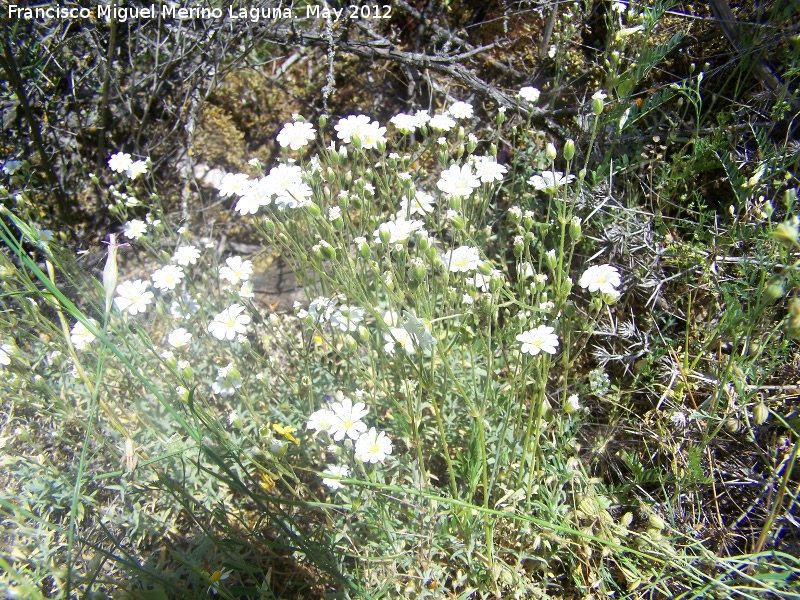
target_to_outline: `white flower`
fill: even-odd
[[[294,122],[285,124],[277,136],[277,140],[281,147],[289,147],[293,150],[297,150],[307,145],[309,141],[313,140],[315,136],[315,131],[311,123],[303,122]]]
[[[135,280],[133,281],[126,281],[119,285],[116,289],[118,296],[113,300],[121,312],[127,310],[130,315],[135,315],[146,311],[148,304],[154,299],[154,294],[147,290],[149,283],[144,280]]]
[[[360,115],[352,115],[338,121],[334,128],[337,133],[337,138],[346,143],[350,142],[353,135],[357,135],[366,127],[370,125],[370,117],[362,114]]]
[[[578,394],[571,394],[567,399],[564,407],[564,411],[568,414],[571,414],[578,411],[581,407],[580,406],[579,398]]]
[[[390,327],[389,331],[382,334],[385,341],[384,350],[389,354],[393,354],[395,350],[396,344],[400,345],[407,354],[415,354],[414,336],[404,328]]]
[[[215,316],[213,321],[208,326],[208,330],[216,339],[223,340],[232,340],[239,334],[245,334],[247,331],[247,326],[251,320],[249,316],[243,314],[245,307],[238,304],[234,304]]]
[[[229,414],[227,419],[229,425],[234,426],[235,422],[239,420],[239,416],[236,410],[232,410]]]
[[[611,9],[613,11],[621,14],[627,11],[627,2],[616,1],[612,2]]]
[[[406,196],[403,196],[400,205],[400,209],[397,214],[398,219],[405,219],[415,214],[423,216],[432,213],[435,209],[434,205],[435,201],[434,196],[421,191],[417,191],[410,201]]]
[[[551,44],[549,48],[548,53],[548,57],[552,59],[555,58],[557,51],[557,47],[555,44]]]
[[[218,190],[221,197],[227,197],[234,195],[241,196],[243,192],[247,190],[249,186],[249,177],[247,174],[239,173],[226,173],[219,183]]]
[[[523,99],[531,103],[536,103],[540,96],[540,92],[537,88],[529,86],[525,86],[519,90],[518,95]]]
[[[534,175],[527,182],[537,190],[544,191],[549,193],[553,193],[560,187],[572,182],[576,177],[571,174],[565,177],[563,173],[559,171],[544,171],[539,175]]]
[[[225,570],[223,571],[217,570],[208,577],[212,584],[207,588],[207,593],[211,595],[217,595],[219,587],[219,582],[227,579],[232,572],[231,570]]]
[[[596,91],[592,96],[592,100],[598,100],[603,101],[607,98],[607,94],[601,90]]]
[[[346,436],[353,440],[357,440],[362,433],[366,431],[366,426],[361,420],[368,412],[363,402],[358,402],[354,405],[351,399],[344,397],[341,402],[333,402],[330,409],[334,415],[333,423],[329,431],[335,441],[342,441]]]
[[[173,301],[170,306],[170,314],[176,319],[189,319],[199,309],[199,305],[196,300],[188,296],[183,299],[183,306],[179,300]]]
[[[190,343],[192,336],[192,334],[183,328],[177,328],[171,332],[168,336],[167,341],[171,346],[176,348],[184,346]]]
[[[470,165],[466,164],[460,167],[454,164],[450,166],[448,170],[441,173],[440,179],[437,183],[437,187],[443,192],[451,196],[467,198],[472,194],[474,189],[480,186],[480,180],[474,174]]]
[[[130,239],[138,239],[147,232],[147,224],[139,219],[132,219],[124,224],[123,234]]]
[[[165,265],[165,266],[153,272],[151,275],[153,282],[153,286],[160,290],[173,290],[184,278],[184,272],[182,267],[173,265]]]
[[[146,173],[148,169],[146,161],[138,160],[131,163],[126,172],[127,177],[132,180],[136,179],[138,176]]]
[[[3,164],[2,171],[5,174],[10,176],[17,172],[21,167],[23,163],[18,160],[8,160]],[[89,177],[94,177],[90,172]]]
[[[450,115],[456,119],[465,119],[473,117],[473,108],[471,104],[462,101],[458,101],[453,104],[447,111]]]
[[[377,120],[370,123],[370,118],[365,115],[351,115],[339,121],[335,127],[339,139],[346,143],[351,142],[353,137],[358,138],[363,148],[368,149],[376,148],[379,142],[385,142],[384,134],[387,128],[381,127]]]
[[[133,162],[130,154],[122,152],[118,152],[110,156],[108,161],[108,165],[111,170],[115,172],[122,173],[126,172],[131,166]]]
[[[389,120],[397,129],[404,133],[412,133],[419,127],[422,125],[422,121],[416,116],[403,113],[400,113]]]
[[[218,373],[216,381],[212,385],[213,392],[221,396],[230,396],[234,394],[236,389],[240,388],[242,384],[242,380],[241,375],[237,369],[231,364],[218,369]]]
[[[419,121],[421,125],[427,124],[431,118],[428,113],[428,110],[420,110],[416,112],[415,116]]]
[[[246,281],[250,278],[253,269],[252,262],[248,260],[244,260],[239,256],[233,256],[226,259],[226,265],[220,267],[219,272],[220,277],[226,280],[232,285],[236,285],[240,282]]]
[[[332,326],[337,328],[344,332],[354,332],[363,320],[364,316],[364,309],[357,307],[345,305],[340,305],[330,318],[330,322]]]
[[[13,344],[2,344],[0,347],[0,366],[6,366],[11,364],[11,355],[14,349]]]
[[[490,156],[483,156],[481,157],[475,157],[474,163],[475,171],[475,175],[484,183],[490,183],[494,181],[502,181],[507,169],[504,165],[498,163]]]
[[[84,324],[78,321],[72,327],[69,338],[76,350],[83,350],[95,340],[94,334],[86,328]],[[96,327],[98,322],[93,319],[88,320]]]
[[[537,355],[541,352],[552,354],[556,354],[556,348],[559,343],[557,335],[554,332],[554,328],[547,326],[541,325],[536,328],[526,331],[516,336],[516,340],[522,343],[521,352],[529,354],[533,356]]]
[[[310,302],[308,312],[314,321],[328,321],[331,317],[335,309],[337,303],[336,299],[327,298],[320,296]]]
[[[385,143],[386,141],[385,135],[386,129],[385,127],[381,127],[377,121],[373,121],[368,127],[364,127],[361,131],[353,135],[356,135],[361,143],[362,148],[367,149],[376,149],[380,143]]]
[[[250,299],[254,298],[254,288],[253,283],[249,281],[245,281],[242,285],[238,295],[242,298]]]
[[[191,245],[178,247],[172,257],[179,265],[184,266],[192,265],[196,264],[201,252],[193,245]]]
[[[339,478],[347,478],[350,472],[348,466],[344,465],[329,465],[323,473]],[[337,480],[339,479],[323,478],[322,483],[333,491],[344,487],[344,485]]]
[[[580,277],[579,284],[582,288],[587,289],[591,292],[599,291],[606,294],[612,295],[616,294],[616,289],[621,283],[621,277],[617,268],[611,265],[606,264],[604,265],[597,265],[589,267]]]
[[[468,272],[476,270],[482,263],[478,248],[474,247],[462,246],[451,250],[446,254],[445,262],[450,272]]]
[[[450,117],[444,114],[440,114],[433,117],[429,120],[429,126],[433,129],[439,131],[448,131],[456,125],[456,121]]]
[[[413,335],[416,342],[423,350],[429,350],[436,344],[436,340],[431,332],[431,326],[429,322],[419,318],[414,314],[404,310],[403,313],[406,319],[403,328],[409,333]]]
[[[381,232],[388,233],[389,241],[386,243],[391,244],[402,243],[408,240],[413,233],[424,228],[424,222],[419,220],[405,220],[400,219],[384,223],[377,229],[373,233],[376,243],[383,243],[381,239]]]
[[[337,219],[341,218],[341,208],[337,206],[331,206],[328,210],[328,220],[332,222]]]
[[[356,443],[355,450],[355,456],[364,463],[379,463],[385,460],[386,456],[392,454],[392,442],[384,432],[378,433],[373,426],[370,430],[359,437]]]
[[[310,415],[309,419],[306,425],[306,429],[317,431],[330,431],[336,420],[335,414],[329,408],[325,408],[316,411]]]

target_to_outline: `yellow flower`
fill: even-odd
[[[299,440],[291,434],[296,431],[296,428],[289,426],[282,426],[276,423],[271,426],[277,434],[282,435],[287,439],[292,442],[299,446]]]

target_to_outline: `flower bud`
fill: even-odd
[[[450,217],[450,221],[454,229],[459,231],[464,229],[465,225],[465,221],[461,215],[456,214]]]
[[[606,98],[606,94],[601,91],[597,91],[592,97],[592,111],[595,116],[599,116],[603,112],[604,106],[604,99]]]
[[[523,253],[525,248],[524,237],[519,235],[514,238],[513,249],[514,256],[517,258],[521,257]]]
[[[424,262],[421,258],[417,257],[410,261],[409,271],[412,278],[418,281],[424,280],[426,273],[426,268]]]
[[[573,216],[570,222],[569,227],[569,234],[571,239],[576,242],[580,240],[582,236],[581,220],[578,216]]]
[[[502,125],[505,120],[505,110],[506,110],[504,106],[501,106],[498,110],[498,112],[496,118],[496,122],[498,126]]]
[[[365,260],[369,259],[371,255],[371,251],[369,247],[368,243],[365,238],[361,237],[356,239],[356,245],[359,256]]]
[[[326,241],[323,240],[319,242],[320,247],[320,251],[323,257],[327,259],[331,260],[335,258],[335,249]]]
[[[286,453],[287,447],[286,443],[278,439],[274,438],[270,440],[269,447],[269,452],[275,456],[280,457]]]
[[[311,203],[312,204],[308,204],[306,208],[307,208],[308,212],[314,216],[319,216],[321,215],[321,211],[320,207],[315,204]]]
[[[797,217],[793,217],[793,218],[778,225],[772,233],[772,237],[778,242],[788,247],[798,245],[798,239],[800,235],[798,231],[798,221]]]
[[[344,338],[344,345],[346,349],[350,351],[354,351],[358,349],[358,344],[354,337],[348,333]]]
[[[783,277],[776,276],[771,279],[768,284],[763,293],[764,299],[771,303],[772,303],[783,297],[785,294],[785,283]]]
[[[769,409],[766,404],[762,401],[755,406],[753,410],[753,420],[756,425],[761,425],[767,421],[769,417]]]
[[[555,249],[552,249],[547,252],[545,257],[545,261],[547,265],[550,270],[554,270],[558,263]]]
[[[567,139],[564,146],[563,153],[564,158],[568,161],[571,161],[574,156],[575,152],[575,145],[573,139]]]
[[[378,230],[380,241],[384,244],[389,244],[391,237],[391,231],[386,224],[381,224]]]
[[[320,117],[318,121],[320,131],[321,130],[322,130],[326,127],[327,123],[327,116],[325,115],[320,116]]]
[[[649,527],[659,531],[663,530],[667,526],[663,519],[654,513],[650,513],[648,517],[648,523]]]
[[[460,211],[462,207],[462,200],[460,196],[452,196],[448,198],[448,207],[453,210]]]
[[[496,292],[503,287],[504,283],[504,278],[501,273],[494,273],[491,278],[489,284],[490,289],[492,292]]]
[[[489,261],[483,261],[479,267],[478,266],[478,271],[481,275],[486,276],[490,276],[493,270],[493,264]]]
[[[364,342],[368,341],[370,336],[369,331],[365,326],[361,325],[360,324],[357,328],[357,334],[360,340]]]
[[[353,135],[350,137],[350,141],[356,151],[361,150],[362,146],[362,143],[358,135]]]
[[[553,162],[557,156],[557,151],[553,143],[548,142],[546,146],[546,155],[549,161]]]
[[[443,263],[443,262],[436,249],[434,246],[430,246],[425,252],[426,257],[431,264],[439,268]]]

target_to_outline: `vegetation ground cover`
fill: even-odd
[[[798,340],[797,75],[800,40],[795,3],[627,3],[394,4],[391,20],[341,24],[324,19],[220,28],[208,23],[4,23],[4,152],[0,230],[2,408],[2,591],[8,597],[471,598],[787,598],[798,597]],[[254,280],[278,256],[303,287],[305,302],[263,295]]]

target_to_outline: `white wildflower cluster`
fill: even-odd
[[[279,209],[294,208],[310,205],[312,192],[310,186],[304,181],[301,167],[291,164],[279,164],[271,169],[267,175],[258,179],[250,179],[248,175],[241,173],[228,173],[222,179],[218,188],[221,197],[238,196],[239,199],[234,208],[242,215],[256,214],[262,206],[266,206],[274,202]]]
[[[364,402],[356,402],[340,393],[327,406],[312,413],[306,425],[307,430],[327,433],[334,442],[342,442],[349,440],[354,446],[354,457],[364,463],[382,463],[393,450],[391,439],[382,431],[377,431],[375,427],[368,428],[362,419],[369,413]],[[346,477],[349,473],[349,468],[345,466],[329,466],[325,473],[339,477]],[[343,486],[336,480],[324,478],[323,483],[332,489],[338,489]]]
[[[386,244],[399,244],[407,242],[411,235],[424,229],[424,222],[419,220],[407,220],[399,215],[397,219],[388,221],[380,225],[373,233],[375,243]]]
[[[118,173],[124,173],[129,179],[134,180],[140,175],[147,173],[149,159],[141,160],[133,160],[130,154],[122,152],[118,152],[111,155],[108,161],[108,165],[111,170]]]
[[[342,119],[338,122],[334,128],[336,130],[338,139],[345,143],[358,144],[364,149],[377,149],[379,144],[387,142],[385,137],[386,127],[381,127],[378,121],[371,121],[370,117],[362,114],[358,115],[352,115]],[[357,142],[353,140],[357,138]]]
[[[364,320],[365,314],[364,309],[357,306],[341,303],[339,298],[328,298],[320,296],[311,301],[307,310],[301,308],[296,304],[297,317],[311,324],[318,324],[329,323],[332,329],[345,333],[355,333]]]
[[[426,124],[430,121],[430,117],[427,111],[422,110],[413,115],[410,114],[400,113],[390,119],[390,123],[403,133],[408,134],[412,133]]]
[[[431,332],[431,324],[426,320],[418,318],[414,313],[404,310],[402,322],[398,314],[393,311],[387,311],[382,319],[387,330],[382,334],[385,342],[384,349],[388,354],[394,354],[398,346],[408,354],[415,354],[417,346],[424,351],[430,350],[436,343],[436,339]]]
[[[469,198],[475,189],[481,186],[481,182],[478,176],[473,172],[472,167],[468,164],[460,166],[454,164],[440,174],[440,178],[437,184],[438,189],[451,197],[462,198]]]

